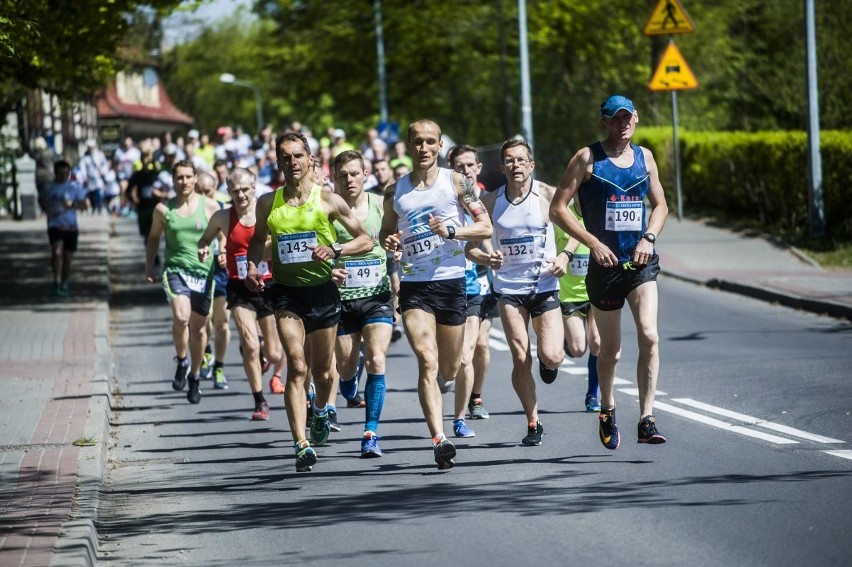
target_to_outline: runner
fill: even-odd
[[[314,183],[311,153],[307,139],[301,134],[289,132],[276,139],[278,164],[285,177],[285,186],[260,198],[257,204],[255,232],[249,246],[246,285],[253,291],[261,291],[265,285],[257,266],[263,257],[267,236],[271,234],[273,246],[272,262],[273,284],[270,292],[287,366],[287,379],[285,387],[286,410],[296,453],[296,471],[309,472],[317,459],[316,452],[305,438],[306,414],[304,400],[306,379],[309,365],[316,389],[310,438],[315,445],[323,445],[329,437],[328,405],[333,387],[332,369],[336,331],[340,316],[340,296],[336,285],[332,280],[332,260],[344,253],[348,255],[364,253],[372,248],[371,239],[342,198]],[[333,224],[336,219],[355,238],[338,246]]]
[[[558,298],[558,278],[565,273],[567,259],[564,254],[556,255],[553,227],[548,216],[548,208],[555,188],[532,179],[535,164],[530,146],[523,139],[513,139],[504,143],[501,149],[502,171],[508,183],[484,197],[483,202],[490,213],[494,227],[493,243],[494,252],[489,255],[490,267],[495,270],[494,291],[497,295],[500,315],[512,356],[512,384],[523,406],[528,425],[528,433],[522,440],[523,445],[536,446],[542,443],[543,427],[539,419],[535,382],[532,375],[532,355],[528,329],[530,322],[536,335],[540,377],[547,385],[555,381],[563,356],[563,337]],[[470,254],[482,258],[483,253],[473,250]]]
[[[162,282],[173,311],[172,333],[176,354],[177,366],[172,384],[173,390],[182,391],[189,382],[187,398],[194,405],[201,401],[198,378],[207,338],[206,325],[211,308],[213,291],[212,270],[212,257],[203,262],[198,259],[197,242],[205,230],[210,218],[218,209],[218,205],[213,201],[195,192],[196,172],[191,162],[181,160],[173,167],[173,177],[176,196],[167,202],[157,204],[153,214],[152,225],[146,244],[146,282],[155,283],[154,263],[160,243],[161,236],[165,234],[165,254]],[[187,350],[189,350],[191,364],[187,360]]]
[[[60,160],[54,166],[54,181],[46,183],[39,197],[40,203],[47,216],[48,237],[51,247],[51,265],[53,276],[53,293],[61,298],[70,296],[69,281],[73,259],[78,244],[79,234],[77,219],[77,210],[83,211],[87,209],[88,204],[86,195],[82,187],[77,183],[69,180],[72,166],[66,161]]]
[[[615,94],[601,104],[601,121],[608,138],[577,151],[567,166],[551,205],[551,214],[556,224],[591,249],[586,284],[594,318],[600,332],[601,344],[597,365],[601,394],[599,433],[603,446],[613,450],[620,445],[620,435],[616,424],[613,382],[621,348],[621,311],[626,301],[629,305],[636,325],[639,350],[637,373],[640,411],[638,429],[638,443],[658,444],[667,441],[657,430],[653,410],[659,364],[659,339],[657,326],[658,296],[656,281],[660,268],[654,245],[669,212],[653,155],[648,149],[630,143],[638,121],[638,115],[630,99]],[[577,195],[587,228],[582,227],[566,206]],[[648,218],[644,201],[647,197],[652,211]]]
[[[448,382],[454,379],[459,369],[466,314],[466,301],[464,279],[465,259],[461,240],[486,240],[491,234],[491,225],[486,211],[476,194],[475,185],[461,174],[438,167],[438,157],[442,146],[440,126],[430,120],[421,120],[410,124],[408,131],[408,145],[414,153],[414,169],[389,189],[385,197],[381,238],[387,250],[402,252],[399,306],[407,336],[418,360],[419,373],[418,392],[425,419],[432,438],[434,457],[439,470],[453,468],[456,448],[444,435],[442,393],[449,391]],[[465,210],[471,215],[474,223],[463,225]]]
[[[382,457],[382,452],[378,445],[378,427],[385,395],[385,357],[390,343],[394,319],[390,285],[386,267],[386,252],[381,246],[378,237],[381,228],[384,197],[363,190],[366,174],[361,153],[347,150],[337,155],[332,163],[337,192],[341,195],[373,240],[373,248],[367,253],[355,256],[341,255],[336,263],[346,271],[346,280],[340,291],[342,309],[337,334],[336,357],[339,376],[352,378],[339,381],[341,392],[346,399],[353,399],[358,390],[359,359],[363,359],[367,374],[365,390],[366,414],[363,436],[361,442],[361,458]],[[343,226],[335,220],[334,225],[339,243],[345,243],[353,239]],[[363,338],[363,356],[361,351]]]
[[[256,178],[249,170],[237,168],[228,175],[227,183],[233,206],[216,212],[198,243],[199,260],[205,261],[211,253],[210,244],[216,242],[219,235],[227,235],[227,242],[224,253],[229,277],[227,284],[227,303],[234,316],[235,323],[240,339],[243,364],[253,397],[255,409],[251,416],[251,420],[269,420],[269,405],[263,394],[263,373],[261,361],[259,326],[263,333],[267,356],[275,368],[270,387],[274,390],[275,377],[280,381],[280,374],[283,368],[283,351],[277,334],[272,306],[266,296],[267,292],[257,293],[249,291],[243,281],[247,275],[247,249],[255,227],[255,188]],[[260,261],[259,270],[267,282],[272,278],[266,261]],[[210,187],[215,191],[215,180],[210,175]]]

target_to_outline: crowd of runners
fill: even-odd
[[[494,317],[500,318],[512,356],[511,382],[525,414],[523,445],[541,445],[544,429],[538,410],[533,352],[541,382],[554,383],[564,358],[588,355],[588,389],[583,403],[587,412],[599,412],[599,440],[610,450],[622,441],[615,419],[614,377],[621,350],[621,311],[626,301],[636,323],[639,351],[637,374],[640,402],[637,442],[655,444],[667,441],[655,426],[653,407],[659,365],[656,278],[660,268],[654,246],[668,213],[652,153],[630,142],[639,117],[630,99],[615,95],[601,104],[601,123],[607,138],[576,152],[556,187],[534,179],[534,151],[524,139],[508,139],[500,149],[500,167],[507,184],[488,192],[478,180],[482,168],[476,148],[465,144],[443,149],[441,126],[431,120],[414,121],[393,151],[374,135],[359,151],[345,142],[343,131],[330,131],[335,143],[318,145],[298,124],[275,138],[267,131],[255,156],[275,165],[271,172],[238,157],[202,166],[194,149],[180,156],[167,147],[165,168],[153,168],[153,154],[139,156],[121,198],[134,204],[145,246],[145,278],[162,285],[170,302],[176,367],[171,386],[195,405],[202,401],[201,381],[210,379],[214,389],[229,388],[223,365],[233,320],[253,401],[252,420],[268,420],[270,404],[263,392],[283,396],[298,471],[310,471],[317,461],[317,451],[338,428],[336,400],[365,411],[361,458],[381,457],[379,430],[386,389],[386,356],[390,343],[405,334],[418,364],[418,394],[438,469],[452,469],[457,450],[450,439],[475,437],[472,421],[490,418],[483,401],[490,356],[488,338]],[[445,430],[443,395],[453,391],[451,431]],[[82,193],[61,203],[63,208],[80,207]],[[537,339],[531,346],[530,325]]]

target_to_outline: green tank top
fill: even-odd
[[[589,301],[585,283],[585,279],[588,267],[590,251],[582,242],[574,252],[574,259],[567,267],[566,274],[559,279],[560,291],[560,302],[583,303]],[[563,230],[554,224],[557,251],[561,252],[567,244],[569,237]],[[568,208],[584,227],[583,219],[572,203]]]
[[[198,260],[197,245],[198,241],[206,229],[208,222],[206,214],[206,197],[200,195],[194,212],[188,217],[179,216],[175,210],[176,200],[169,200],[164,232],[165,236],[165,246],[164,273],[179,272],[197,278],[209,278],[212,273],[213,259],[211,255],[205,263]]]
[[[375,296],[388,291],[390,287],[386,264],[386,253],[380,244],[379,239],[383,214],[383,197],[372,193],[367,193],[368,203],[368,215],[362,222],[373,242],[373,248],[369,252],[355,256],[343,256],[337,260],[336,266],[347,270],[348,274],[343,286],[339,288],[341,299],[343,301]],[[338,221],[334,221],[333,225],[336,231],[337,241],[342,244],[350,241],[354,238]]]
[[[308,198],[302,205],[294,207],[287,204],[284,199],[284,189],[276,191],[267,224],[273,242],[272,271],[275,282],[283,285],[295,287],[306,287],[319,285],[331,280],[332,262],[311,260],[313,248],[317,246],[329,246],[336,241],[336,233],[322,206],[321,187],[314,185]]]

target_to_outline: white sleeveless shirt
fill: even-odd
[[[463,243],[457,240],[444,239],[433,233],[428,224],[429,214],[437,218],[441,218],[445,224],[459,227],[463,225],[464,208],[459,201],[455,187],[452,181],[452,170],[441,168],[435,182],[427,188],[417,189],[410,183],[410,175],[406,175],[397,182],[394,198],[394,209],[399,218],[398,228],[402,233],[401,239],[403,256],[400,263],[400,281],[416,282],[464,278],[465,262]]]
[[[555,236],[552,223],[545,220],[541,211],[538,181],[534,180],[530,191],[521,203],[512,204],[506,196],[506,185],[499,187],[492,214],[493,233],[492,240],[495,249],[503,252],[503,266],[494,272],[493,289],[500,294],[523,295],[549,292],[559,290],[558,279],[551,274],[547,259],[556,257],[555,244]]]

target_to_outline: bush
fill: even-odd
[[[687,132],[679,131],[683,203],[683,212],[756,223],[769,231],[785,233],[801,237],[809,231],[808,202],[809,169],[806,132]],[[840,131],[821,132],[821,146],[824,205],[827,237],[840,240],[852,240],[852,200],[846,197],[846,188],[852,176],[852,132]],[[654,152],[670,209],[676,208],[674,155],[671,128],[658,127],[637,130],[634,142],[647,147]]]

